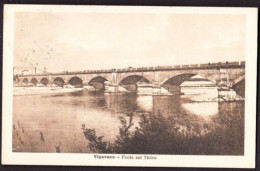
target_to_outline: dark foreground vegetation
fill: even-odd
[[[86,128],[83,124],[82,128],[85,137],[89,142],[89,148],[92,152],[99,153],[147,154],[175,154],[198,155],[244,155],[244,113],[230,114],[223,114],[220,116],[216,116],[211,119],[213,124],[195,125],[186,125],[183,130],[178,127],[173,117],[165,117],[160,114],[155,114],[147,113],[140,116],[139,126],[134,129],[130,130],[133,125],[132,120],[133,114],[128,115],[129,120],[124,117],[119,117],[121,124],[116,140],[113,142],[107,142],[103,140],[103,136],[97,136],[95,130]]]

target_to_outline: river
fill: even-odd
[[[120,124],[118,116],[123,116],[127,118],[127,114],[134,113],[133,118],[134,127],[138,125],[140,115],[145,112],[160,113],[164,116],[172,116],[176,119],[180,129],[185,129],[186,124],[200,124],[213,122],[213,118],[217,118],[230,113],[234,114],[244,112],[244,101],[230,102],[204,102],[200,100],[195,100],[205,96],[205,93],[187,93],[184,95],[162,96],[141,96],[134,93],[128,93],[115,95],[115,94],[106,95],[101,92],[89,92],[85,90],[77,92],[42,95],[30,95],[14,96],[13,103],[13,152],[56,152],[79,153],[91,152],[88,149],[88,142],[85,138],[81,129],[83,123],[88,128],[95,129],[98,136],[103,135],[105,140],[113,142],[118,134],[118,128]]]

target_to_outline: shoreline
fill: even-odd
[[[40,95],[53,94],[66,93],[75,92],[83,90],[83,88],[70,88],[54,87],[14,87],[13,91],[13,95],[15,96],[32,95]]]

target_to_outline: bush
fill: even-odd
[[[104,141],[102,136],[97,136],[94,129],[88,129],[83,125],[82,127],[85,137],[89,142],[89,147],[92,152],[102,153],[137,154],[192,154],[201,155],[205,154],[218,155],[243,155],[244,143],[243,145],[244,137],[244,121],[242,117],[225,116],[225,122],[230,121],[226,124],[222,125],[217,123],[219,118],[215,118],[216,125],[206,124],[202,125],[196,124],[187,124],[185,129],[180,129],[175,122],[174,117],[164,117],[161,113],[155,114],[148,113],[140,115],[139,127],[135,127],[135,131],[130,131],[130,129],[133,125],[132,120],[134,114],[130,114],[128,122],[125,117],[118,117],[120,121],[121,125],[119,129],[119,135],[117,135],[116,140],[112,143]]]

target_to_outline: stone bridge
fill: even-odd
[[[198,75],[212,82],[218,87],[226,87],[234,89],[239,94],[244,95],[245,79],[245,62],[221,62],[217,63],[198,64],[186,65],[164,66],[132,68],[133,67],[122,69],[96,70],[88,70],[77,72],[48,73],[45,74],[21,75],[14,76],[14,83],[18,85],[28,85],[28,84],[37,86],[39,84],[47,86],[57,85],[63,87],[68,85],[79,86],[92,86],[98,89],[104,88],[106,84],[113,90],[118,92],[118,87],[123,87],[129,90],[140,82],[148,84],[154,88],[159,88],[164,87],[170,92],[178,92],[182,83],[187,80],[196,75]]]

